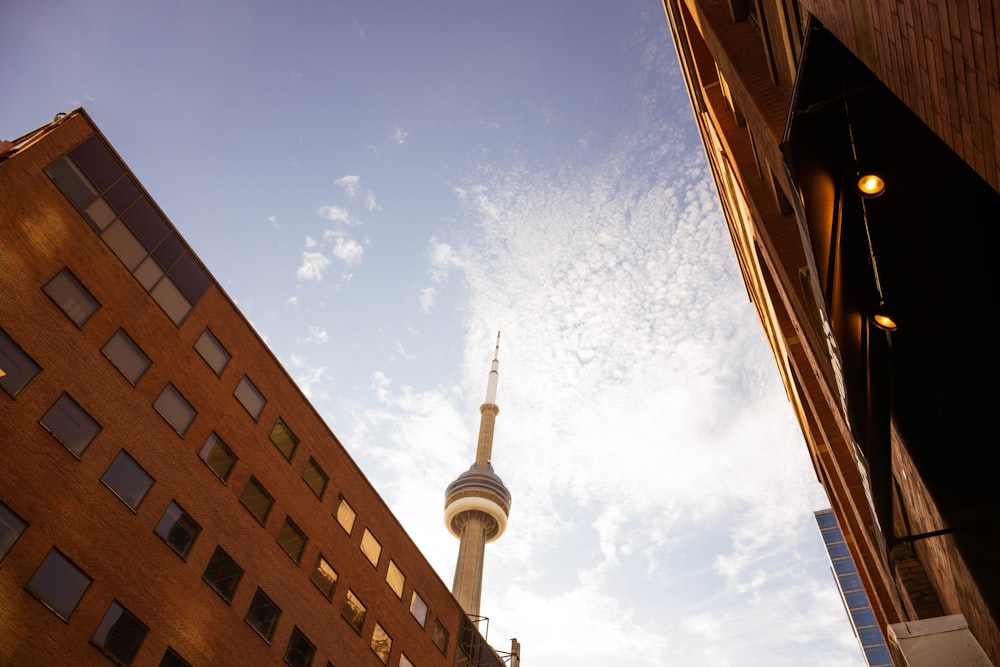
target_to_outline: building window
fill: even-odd
[[[64,393],[59,398],[40,420],[40,424],[54,436],[57,440],[79,458],[101,428],[68,394]]]
[[[251,476],[246,485],[240,497],[240,501],[261,524],[264,524],[273,504],[273,499],[255,477]]]
[[[300,562],[301,556],[307,542],[307,537],[295,523],[287,515],[285,521],[278,533],[277,542],[283,549],[297,564]]]
[[[298,627],[294,627],[286,650],[284,658],[285,662],[293,667],[310,667],[315,653],[315,647],[299,629]]]
[[[270,437],[271,440],[286,459],[290,461],[298,444],[299,440],[281,419],[278,419],[271,430]]]
[[[311,576],[311,581],[328,600],[331,599],[334,588],[338,578],[337,574],[326,559],[320,553],[315,567]]]
[[[27,523],[25,522],[4,504],[0,502],[0,560],[1,562],[27,527]]]
[[[159,667],[191,667],[190,663],[180,657],[178,653],[168,646],[158,666]]]
[[[100,305],[90,293],[68,269],[64,269],[44,286],[43,290],[75,324],[78,328],[82,328]]]
[[[341,495],[334,510],[334,515],[339,523],[349,536],[351,534],[356,517],[356,513],[353,509]]]
[[[413,663],[409,659],[405,654],[401,654],[399,666],[402,667],[414,667]]]
[[[318,498],[322,499],[329,478],[313,458],[310,458],[308,463],[303,473],[302,478]]]
[[[217,546],[207,565],[202,578],[209,585],[228,603],[230,603],[242,576],[243,571],[222,548]]]
[[[389,658],[391,650],[392,639],[380,624],[376,623],[374,627],[371,643],[371,649],[376,654],[383,664],[388,665]]]
[[[258,587],[244,620],[269,644],[282,610]]]
[[[432,636],[432,641],[442,654],[447,655],[447,652],[449,636],[448,632],[441,623],[439,619],[435,619],[435,623]]]
[[[231,356],[210,330],[206,328],[194,345],[195,349],[210,368],[214,371],[217,376],[220,376],[231,358]]]
[[[121,450],[109,466],[100,480],[135,512],[154,481],[127,452]]]
[[[410,605],[410,613],[417,621],[421,627],[424,627],[426,619],[428,607],[424,600],[414,591],[413,591]]]
[[[254,419],[258,419],[267,401],[248,377],[244,375],[233,394],[241,404]]]
[[[142,643],[148,631],[147,627],[117,602],[113,602],[91,639],[92,643],[99,648],[117,664],[127,666],[131,664]]]
[[[393,560],[391,559],[387,570],[386,581],[389,586],[397,596],[398,598],[402,599],[405,577]]]
[[[185,559],[201,529],[197,522],[180,507],[176,502],[172,501],[155,528],[155,533],[159,536],[179,555]]]
[[[26,584],[26,590],[64,620],[68,620],[85,592],[93,580],[78,568],[61,553],[53,547]]]
[[[183,436],[196,415],[196,411],[190,404],[172,384],[168,383],[154,403],[154,407],[179,435]]]
[[[134,386],[150,365],[151,361],[132,339],[120,328],[102,349],[102,352],[130,383]]]
[[[200,457],[222,482],[226,483],[229,475],[237,459],[235,455],[223,441],[213,432],[209,436],[199,454]]]
[[[350,589],[347,594],[342,612],[342,616],[359,635],[363,625],[366,612],[366,608]]]
[[[16,397],[20,390],[42,369],[0,328],[0,373],[0,387],[12,397]]]
[[[377,567],[379,561],[381,550],[381,545],[371,532],[366,527],[361,543],[361,550],[373,565]]]

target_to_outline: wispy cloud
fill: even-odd
[[[324,344],[330,342],[330,336],[328,332],[316,326],[308,326],[308,333],[305,339],[306,342],[320,344]]]
[[[422,311],[426,313],[430,312],[434,304],[436,291],[434,287],[427,287],[421,289],[419,293],[418,298]]]
[[[301,280],[305,280],[318,281],[322,280],[324,272],[332,261],[320,252],[310,251],[304,251],[303,256],[302,263],[296,271],[296,276]]]
[[[360,188],[360,176],[354,175],[346,175],[335,180],[334,183],[342,188],[349,197],[354,197],[358,192]]]
[[[334,246],[332,250],[333,255],[348,265],[355,265],[361,262],[364,251],[363,246],[355,240],[342,237],[336,237],[334,241]]]
[[[317,210],[317,214],[332,222],[336,222],[351,223],[347,210],[341,207],[332,205],[324,205]]]
[[[393,126],[390,128],[389,137],[390,139],[399,145],[403,144],[408,136],[408,132],[404,130],[398,126]]]
[[[378,210],[382,210],[376,200],[375,194],[372,192],[368,192],[365,196],[365,206],[367,210],[371,211]]]

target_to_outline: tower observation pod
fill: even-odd
[[[479,617],[485,549],[486,544],[499,538],[505,532],[511,504],[511,495],[491,465],[492,444],[496,417],[499,411],[496,401],[498,374],[498,356],[500,333],[498,332],[495,351],[488,382],[486,401],[480,406],[481,420],[475,462],[447,487],[445,495],[445,522],[450,532],[460,540],[460,545],[452,592],[468,616],[475,620]]]

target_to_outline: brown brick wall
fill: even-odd
[[[86,115],[76,113],[35,144],[0,165],[0,325],[43,369],[15,399],[0,391],[0,442],[5,462],[0,468],[0,499],[30,524],[0,566],[0,664],[109,664],[88,642],[110,602],[116,599],[150,628],[135,664],[157,664],[168,644],[194,665],[280,664],[294,625],[318,646],[314,665],[379,665],[368,644],[376,621],[393,637],[392,665],[403,650],[418,665],[452,664],[461,609],[354,462],[251,327],[214,283],[178,329],[44,175],[41,169],[94,131]],[[66,624],[22,588],[53,545],[95,580]],[[36,422],[63,391],[68,391],[104,428],[78,460]],[[102,305],[80,330],[41,292],[41,286],[67,265]],[[121,447],[126,449],[156,481],[135,513],[98,481]],[[175,499],[203,528],[185,562],[152,532],[170,501]],[[123,327],[153,362],[134,388],[99,351],[119,327]],[[216,545],[221,545],[246,572],[230,606],[199,579]],[[181,438],[151,406],[168,381],[172,382],[199,413]],[[284,610],[270,646],[242,621],[258,585]],[[227,483],[223,484],[196,455],[212,430],[240,457]],[[276,501],[262,527],[237,500],[249,475],[257,476]],[[233,357],[220,378],[209,369],[192,346],[207,325]],[[274,540],[287,514],[310,538],[299,565],[295,564]],[[308,577],[321,551],[340,575],[331,604],[313,587]],[[231,394],[246,373],[268,401],[256,422]],[[301,440],[291,462],[286,461],[267,436],[279,416]],[[348,588],[369,608],[360,638],[339,615]],[[308,458],[314,457],[331,478],[321,502],[301,479]],[[359,514],[350,537],[331,516],[338,494],[343,494]],[[376,571],[358,548],[366,526],[382,542],[382,556]],[[408,577],[401,602],[386,584],[385,572],[392,558]],[[425,628],[420,628],[407,609],[414,586],[430,608]],[[435,616],[450,630],[449,656],[444,658],[430,640]]]
[[[801,0],[802,7],[812,13],[877,75],[895,95],[899,98],[995,189],[1000,190],[1000,49],[997,42],[1000,31],[1000,11],[995,0],[855,0],[847,4],[841,0]]]

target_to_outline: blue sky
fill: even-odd
[[[0,11],[6,34],[0,45],[0,135],[10,139],[82,104],[327,420],[446,582],[450,582],[458,545],[442,525],[443,488],[471,463],[496,329],[503,329],[494,464],[515,497],[508,532],[488,549],[482,608],[495,646],[518,636],[526,665],[741,665],[845,667],[864,664],[832,580],[812,512],[826,505],[740,275],[696,132],[661,6],[657,1],[521,0],[506,2],[41,2],[11,0]]]

